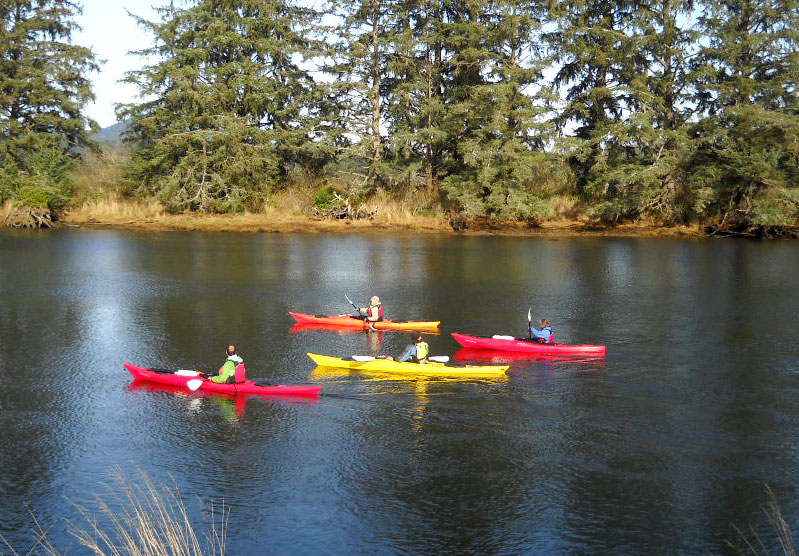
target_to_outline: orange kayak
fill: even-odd
[[[351,315],[321,316],[292,312],[288,313],[300,324],[332,325],[336,326],[361,329],[365,330],[368,326],[366,322]],[[441,323],[440,321],[393,321],[385,319],[371,323],[374,328],[380,330],[424,330],[437,329]]]

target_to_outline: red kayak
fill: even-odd
[[[605,345],[599,345],[542,344],[528,339],[497,335],[489,337],[452,333],[453,338],[461,345],[466,348],[501,351],[522,352],[536,354],[591,356],[605,356]]]
[[[469,348],[462,348],[453,354],[452,360],[459,363],[489,363],[495,365],[508,364],[515,361],[538,362],[547,362],[554,363],[563,362],[571,364],[580,363],[589,363],[600,366],[604,366],[604,355],[555,355],[539,353],[504,351]]]
[[[235,384],[224,384],[216,383],[210,380],[204,380],[193,371],[158,372],[126,363],[122,363],[136,380],[144,380],[156,383],[182,387],[189,389],[188,381],[203,380],[197,391],[235,395],[244,394],[248,395],[316,397],[322,389],[322,385],[261,385],[249,380]]]

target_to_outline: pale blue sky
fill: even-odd
[[[87,107],[86,113],[104,128],[115,123],[114,104],[118,102],[128,102],[135,99],[137,92],[135,88],[117,82],[125,72],[142,66],[139,57],[126,55],[128,51],[141,49],[150,46],[152,42],[151,36],[137,26],[133,18],[128,15],[126,10],[150,20],[156,19],[155,11],[151,8],[152,2],[132,0],[83,0],[83,15],[77,18],[77,22],[84,29],[73,36],[73,43],[83,46],[91,47],[98,58],[106,61],[101,66],[101,71],[90,76],[93,82],[96,101]],[[157,0],[153,5],[162,5],[167,2]]]

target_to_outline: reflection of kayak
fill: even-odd
[[[493,366],[451,365],[435,362],[429,362],[425,364],[406,362],[401,362],[385,359],[375,359],[367,361],[359,361],[349,358],[341,358],[308,353],[309,357],[320,366],[345,368],[356,370],[434,376],[488,376],[504,374],[508,370],[508,365]]]
[[[605,356],[605,345],[580,345],[554,344],[543,344],[528,340],[509,336],[474,336],[456,333],[452,333],[453,338],[464,347],[468,348],[501,351],[505,351],[560,355],[582,355]]]
[[[251,394],[233,394],[217,392],[209,392],[200,390],[193,392],[184,387],[167,384],[153,382],[141,379],[136,379],[129,384],[128,389],[132,391],[161,392],[173,395],[212,398],[221,400],[233,404],[237,415],[243,416],[245,412],[247,400]],[[264,398],[271,397],[274,401],[309,404],[318,403],[319,398],[315,396],[258,395],[253,395],[257,397]]]
[[[333,325],[343,327],[354,328],[362,330],[367,328],[365,321],[354,317],[352,315],[320,316],[313,315],[294,312],[288,312],[299,324]],[[440,321],[431,321],[427,322],[419,321],[400,321],[383,320],[371,323],[374,328],[380,330],[419,330],[436,329],[441,325]]]
[[[199,387],[199,391],[235,395],[241,394],[275,396],[318,396],[322,386],[312,385],[261,385],[250,380],[237,384],[219,384],[209,380],[204,380]],[[136,380],[145,380],[157,383],[188,388],[187,383],[191,380],[198,380],[198,376],[189,374],[192,372],[181,371],[177,373],[165,373],[153,371],[123,362],[125,367]]]
[[[514,361],[543,362],[593,363],[598,362],[604,366],[604,355],[586,355],[582,356],[566,355],[554,355],[538,353],[503,351],[467,348],[462,348],[453,355],[453,361],[464,363],[470,363],[475,362],[496,364],[508,364]]]
[[[385,372],[370,370],[364,373],[363,370],[319,365],[310,372],[310,378],[314,380],[333,380],[358,376],[359,381],[369,382],[374,381],[411,382],[417,383],[421,382],[435,384],[450,382],[463,382],[466,377],[455,375],[435,375],[409,374],[394,372]],[[483,382],[506,382],[509,377],[505,372],[501,374],[477,375],[469,378]]]

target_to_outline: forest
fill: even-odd
[[[155,22],[136,18],[152,37],[152,46],[139,52],[149,63],[124,77],[140,91],[142,102],[117,105],[117,118],[125,124],[124,149],[111,152],[92,139],[98,127],[84,112],[92,98],[91,73],[100,71],[102,54],[72,43],[80,4],[69,0],[0,0],[0,205],[6,206],[6,222],[45,225],[97,195],[112,195],[124,202],[153,202],[172,214],[259,213],[294,195],[306,196],[315,215],[356,218],[380,211],[359,210],[372,200],[403,199],[417,216],[439,215],[457,229],[476,221],[535,226],[546,220],[582,218],[605,225],[646,220],[660,226],[700,225],[711,231],[780,236],[799,224],[799,0],[331,0],[323,4],[288,0],[187,0],[164,3]],[[113,177],[98,185],[84,169],[88,159],[103,164]]]

